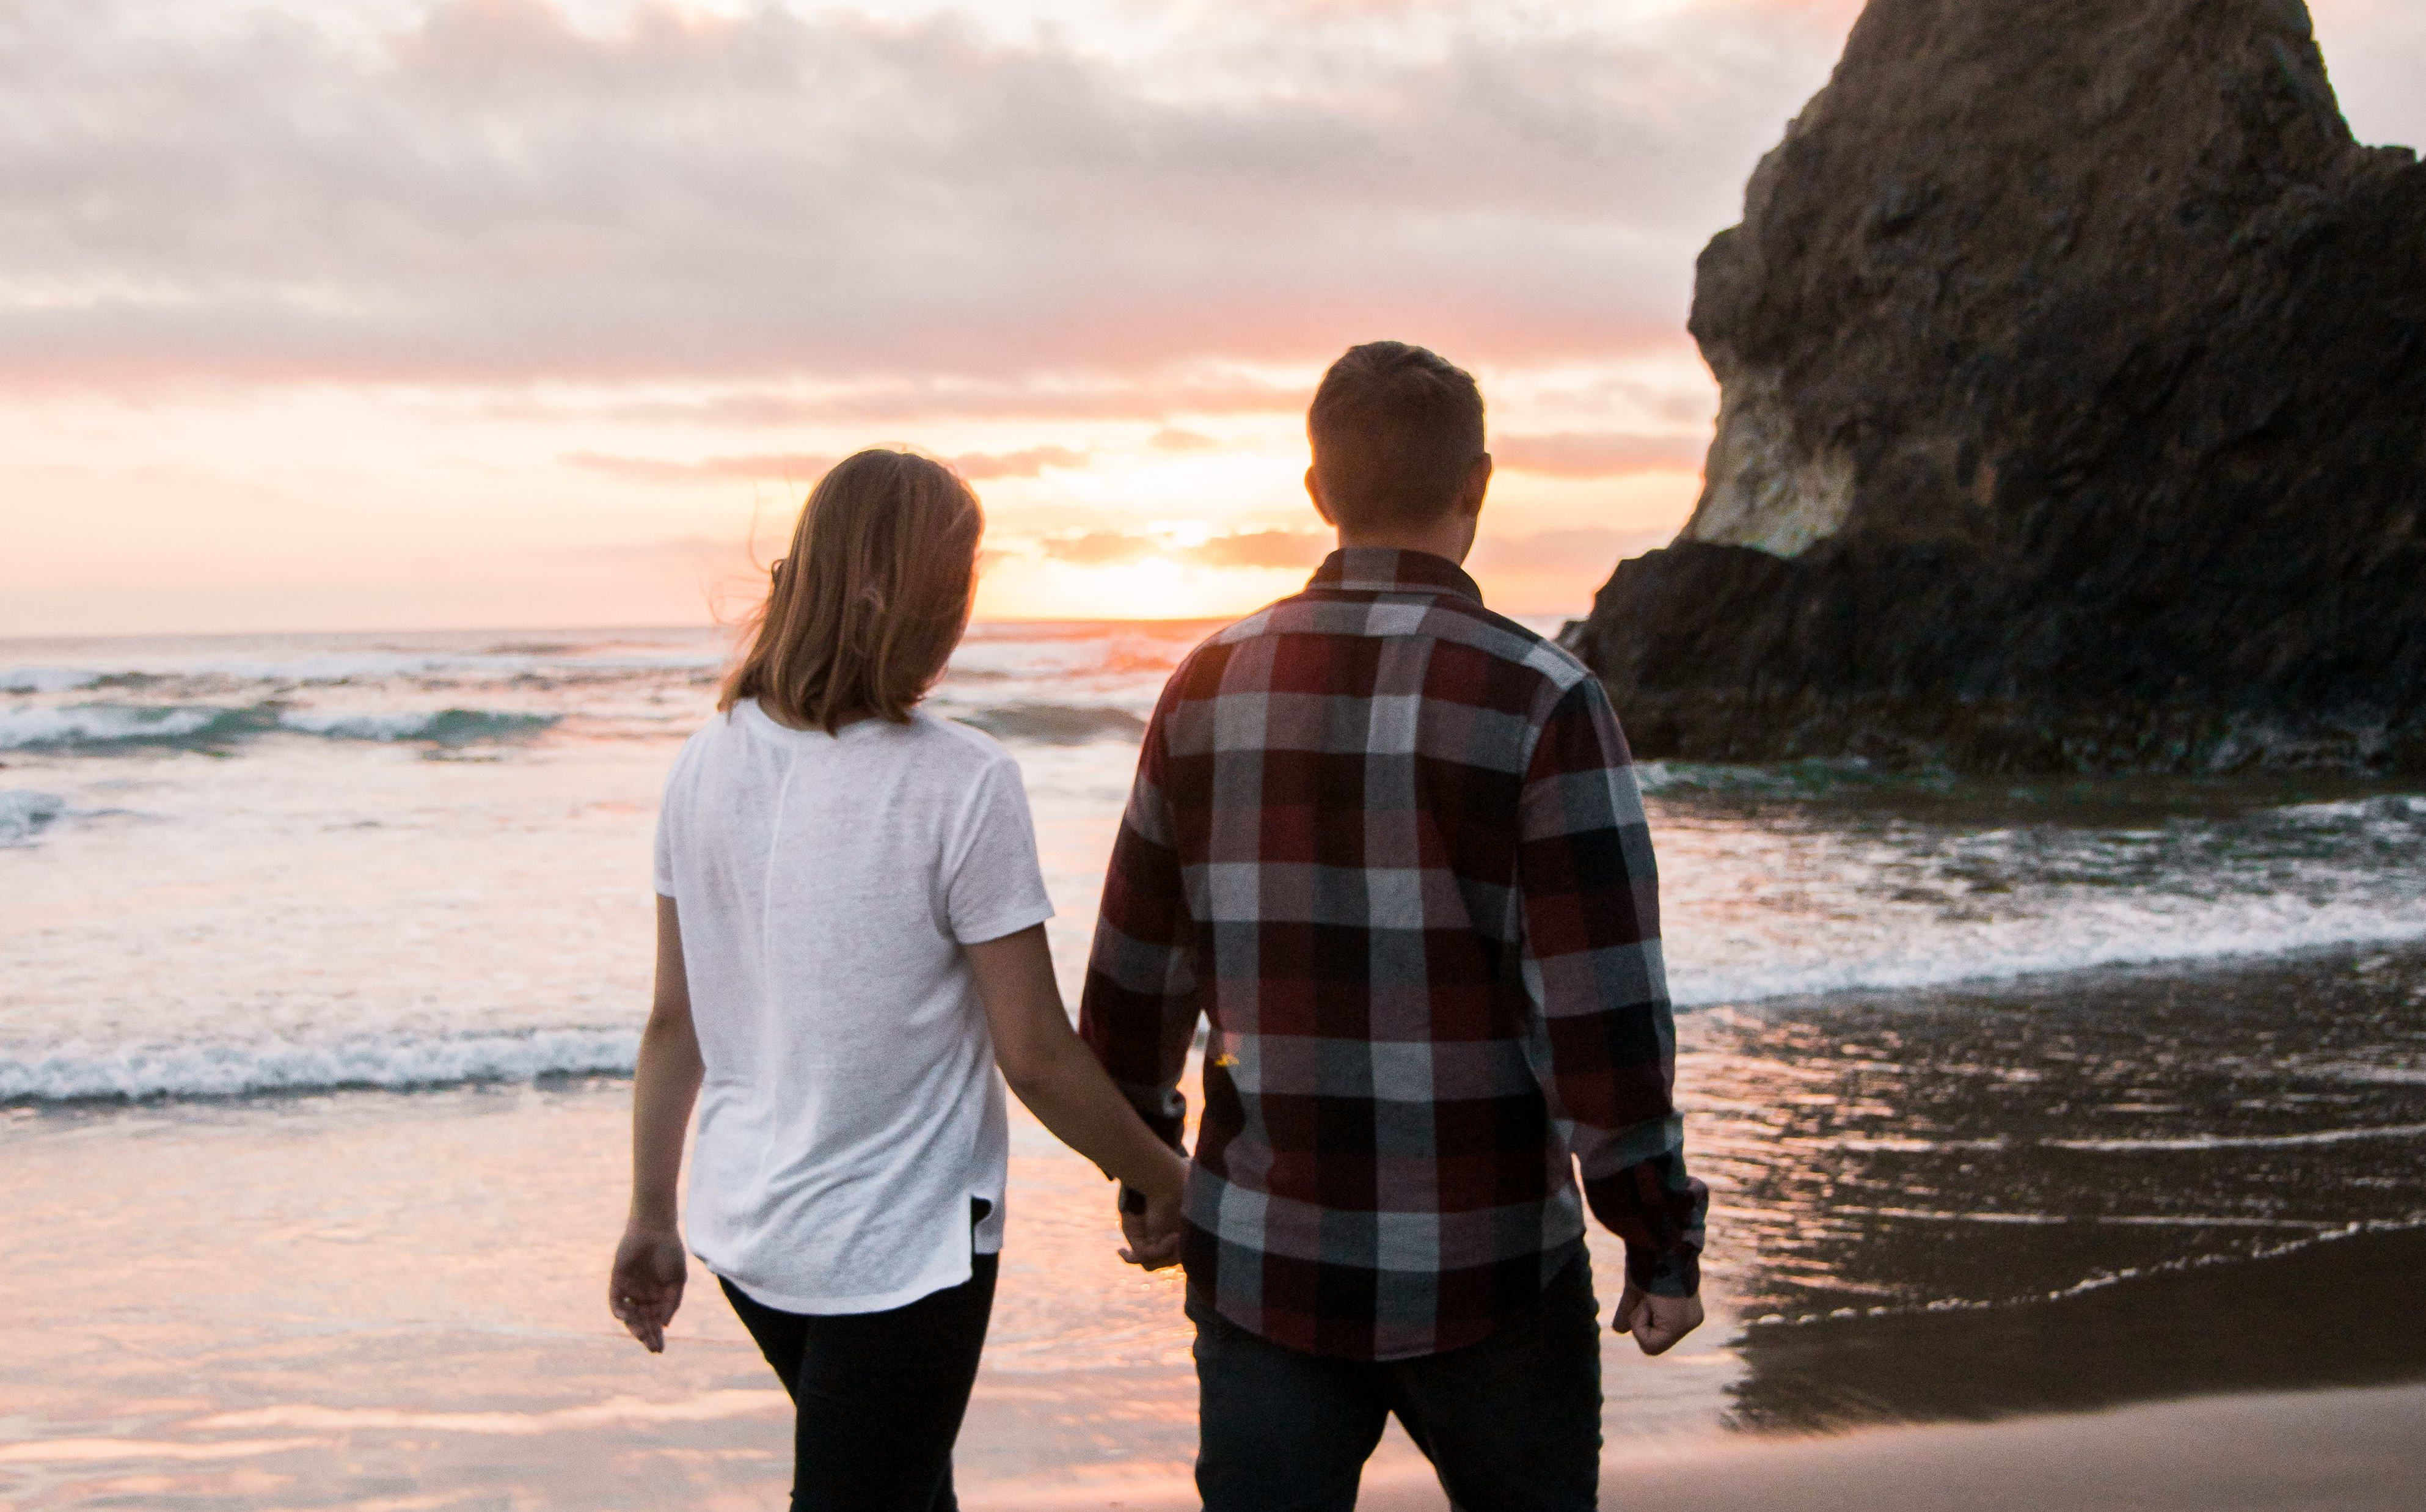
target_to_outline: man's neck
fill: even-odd
[[[1471,521],[1452,515],[1448,520],[1419,529],[1375,532],[1338,531],[1338,545],[1341,550],[1380,549],[1424,553],[1461,565],[1471,549],[1474,534]]]

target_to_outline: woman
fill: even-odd
[[[1050,913],[1017,764],[987,736],[916,709],[966,628],[983,520],[973,493],[938,462],[874,449],[834,466],[811,493],[756,623],[753,643],[722,685],[719,716],[687,743],[669,779],[657,833],[657,986],[635,1075],[633,1204],[609,1282],[612,1311],[654,1353],[681,1300],[687,1268],[674,1192],[693,1102],[700,1115],[687,1214],[689,1247],[713,1273],[796,1403],[795,1509],[953,1509],[950,1457],[986,1332],[1002,1235],[1008,1130],[995,1068],[1053,1133],[1145,1197],[1147,1250],[1176,1234],[1185,1164],[1148,1131],[1069,1027],[1041,927]]]

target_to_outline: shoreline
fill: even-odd
[[[1969,1004],[2035,1000],[2091,993],[2127,993],[2137,987],[2163,989],[2187,980],[2335,972],[2359,957],[2379,957],[2426,977],[2426,925],[2417,932],[2305,942],[2282,948],[2111,961],[1909,983],[1865,985],[1679,1004],[1674,1010],[1680,1025],[1704,1015],[1783,1016],[1897,1002]],[[10,1118],[107,1116],[121,1113],[267,1109],[354,1095],[402,1098],[525,1090],[561,1091],[630,1085],[633,1070],[619,1063],[553,1066],[535,1071],[488,1072],[389,1081],[372,1078],[270,1083],[238,1089],[0,1095],[0,1128]],[[544,1029],[499,1032],[487,1037],[502,1045],[576,1036],[638,1035],[638,1029]]]
[[[2073,1508],[2378,1512],[2413,1496],[2426,1439],[2426,1325],[2408,1305],[2426,1243],[2426,949],[2342,948],[2180,968],[2110,969],[1986,988],[1853,993],[1679,1016],[1698,1165],[1722,1196],[1706,1275],[1711,1324],[1658,1362],[1605,1338],[1609,1504],[1700,1509]],[[644,1357],[603,1315],[599,1273],[620,1226],[630,1084],[600,1074],[567,1081],[0,1108],[19,1238],[0,1305],[21,1320],[0,1394],[0,1510],[164,1501],[240,1512],[330,1504],[765,1507],[788,1474],[782,1396],[712,1287],[697,1286],[665,1357]],[[1101,1175],[1014,1113],[1011,1235],[986,1365],[961,1444],[964,1497],[972,1507],[1188,1505],[1195,1389],[1174,1286],[1117,1264]],[[1428,1467],[1395,1428],[1368,1472],[1368,1506],[1439,1507]],[[1619,1260],[1606,1237],[1593,1247],[1605,1307]]]

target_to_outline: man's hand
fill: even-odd
[[[1663,1353],[1703,1323],[1706,1314],[1698,1296],[1677,1298],[1647,1295],[1629,1279],[1624,1290],[1612,1325],[1614,1331],[1632,1334],[1644,1356],[1657,1356]]]
[[[1182,1209],[1188,1163],[1174,1154],[1156,1189],[1132,1195],[1143,1197],[1142,1211],[1131,1212],[1132,1202],[1125,1198],[1122,1204],[1121,1226],[1126,1244],[1119,1252],[1122,1260],[1150,1271],[1163,1269],[1177,1263],[1184,1229]]]
[[[687,1278],[687,1260],[682,1241],[675,1231],[644,1229],[628,1225],[618,1247],[610,1274],[609,1297],[610,1311],[652,1354],[664,1352],[664,1330],[680,1306]]]

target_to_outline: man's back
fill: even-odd
[[[1369,1361],[1431,1355],[1477,1342],[1533,1307],[1581,1241],[1582,1215],[1568,1160],[1580,1155],[1593,1212],[1627,1239],[1631,1278],[1647,1291],[1683,1296],[1694,1291],[1703,1193],[1684,1174],[1650,844],[1615,718],[1597,682],[1569,654],[1484,608],[1471,581],[1448,560],[1419,553],[1361,548],[1334,555],[1307,588],[1207,640],[1174,675],[1151,726],[1110,873],[1085,997],[1082,1033],[1125,1090],[1174,1139],[1181,1113],[1175,1088],[1200,1012],[1212,1025],[1184,1253],[1192,1291],[1237,1326],[1298,1351]]]

